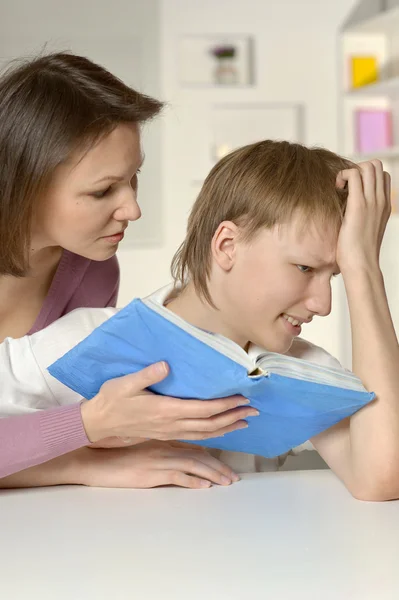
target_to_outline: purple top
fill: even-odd
[[[44,462],[90,443],[86,435],[81,418],[80,404],[19,416],[0,419],[0,478],[24,469]],[[92,261],[64,250],[47,296],[40,312],[29,334],[39,331],[70,311],[80,307],[100,307],[115,306],[119,287],[119,266],[115,256],[105,261]]]

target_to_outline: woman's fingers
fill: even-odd
[[[227,411],[219,415],[205,419],[187,419],[181,420],[179,424],[183,432],[186,431],[196,431],[200,433],[211,433],[224,429],[249,417],[254,417],[259,415],[259,411],[251,407],[243,407]]]
[[[239,407],[248,405],[250,401],[242,396],[238,395],[220,399],[205,400],[168,398],[173,402],[173,413],[175,418],[180,419],[206,419],[226,412]]]

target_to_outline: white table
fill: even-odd
[[[354,500],[331,472],[321,470],[250,475],[231,487],[196,491],[168,488],[149,490],[93,489],[73,486],[41,489],[0,491],[0,599],[5,600],[215,600],[399,600],[399,502],[367,503]]]

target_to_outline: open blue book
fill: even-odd
[[[49,367],[49,373],[85,398],[90,399],[97,394],[102,384],[109,379],[135,372],[153,363],[163,360],[170,365],[170,375],[163,381],[149,388],[155,393],[183,398],[210,399],[240,394],[251,400],[251,405],[260,411],[260,416],[248,418],[249,427],[220,437],[198,442],[202,446],[274,457],[280,455],[301,444],[359,410],[374,398],[374,394],[367,392],[358,377],[346,371],[318,365],[296,358],[269,352],[260,353],[255,360],[231,340],[199,329],[189,324],[150,297],[143,300],[136,299],[96,329],[85,339]]]

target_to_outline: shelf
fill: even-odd
[[[364,96],[388,96],[393,97],[399,95],[399,76],[397,76],[358,88],[346,92],[345,96],[348,98],[352,98]]]
[[[384,159],[399,159],[399,146],[395,146],[388,148],[374,151],[373,153],[369,153],[365,154],[351,156],[350,160],[356,162],[360,162],[370,160],[376,158],[383,160]]]
[[[390,35],[399,31],[399,7],[398,7],[380,12],[373,16],[356,23],[349,25],[345,28],[344,33],[358,33],[381,34]]]

